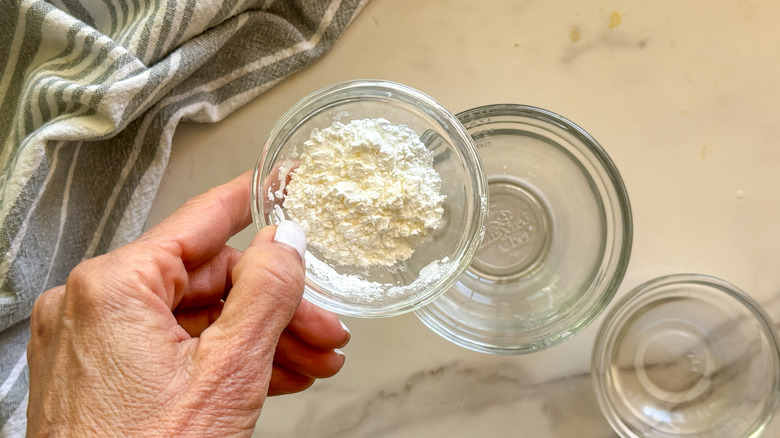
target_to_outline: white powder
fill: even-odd
[[[298,222],[307,233],[308,243],[326,259],[337,264],[361,267],[378,266],[389,266],[411,257],[415,246],[425,241],[430,231],[438,228],[442,222],[444,195],[440,195],[441,179],[433,167],[433,153],[426,148],[414,131],[403,125],[392,125],[387,119],[358,119],[345,124],[337,120],[330,127],[313,132],[300,153],[300,165],[292,171],[289,183],[277,191],[277,196],[285,190],[284,205],[290,218]],[[282,184],[293,164],[285,162],[279,174]]]
[[[454,263],[447,257],[432,262],[422,269],[416,279],[411,283],[405,286],[400,286],[366,280],[354,275],[340,274],[327,264],[313,257],[306,257],[307,272],[321,282],[328,284],[337,284],[338,288],[333,293],[353,303],[375,303],[385,301],[398,301],[409,296],[416,294],[432,285],[437,280],[453,269]]]

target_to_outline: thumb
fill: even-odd
[[[292,317],[300,302],[303,293],[305,268],[303,261],[306,242],[305,234],[299,225],[290,221],[284,221],[280,225],[266,227],[259,232],[232,271],[231,277],[233,285],[225,302],[221,314],[215,322],[201,334],[199,350],[209,355],[217,355],[219,364],[226,365],[231,378],[249,378],[253,380],[264,377],[269,378],[274,352],[280,335]],[[207,361],[214,363],[215,356],[211,356]]]

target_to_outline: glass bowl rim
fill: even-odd
[[[300,99],[277,119],[264,140],[253,174],[251,190],[251,211],[253,222],[258,230],[273,223],[266,220],[263,210],[262,176],[269,155],[274,139],[285,133],[288,124],[298,125],[324,105],[330,105],[336,102],[354,100],[359,97],[353,93],[365,92],[367,96],[374,96],[394,100],[406,105],[424,109],[448,135],[466,161],[464,167],[468,170],[472,180],[469,185],[475,195],[472,216],[472,226],[466,231],[473,232],[473,237],[458,254],[459,259],[455,267],[445,276],[432,283],[424,292],[402,301],[378,307],[370,307],[340,301],[319,291],[307,275],[304,290],[304,298],[318,306],[342,315],[365,318],[390,317],[408,313],[431,302],[450,288],[465,271],[477,250],[485,232],[488,200],[486,175],[472,138],[454,114],[440,103],[425,93],[407,85],[383,79],[356,79],[334,83],[321,88]],[[401,96],[409,100],[401,100],[396,97]]]
[[[608,355],[612,350],[614,337],[621,328],[626,317],[636,312],[654,300],[654,295],[663,292],[661,289],[671,285],[682,285],[689,284],[706,286],[714,292],[722,294],[740,303],[747,314],[752,314],[769,342],[774,348],[773,360],[775,364],[772,397],[765,406],[756,422],[750,425],[752,430],[746,431],[750,437],[757,437],[775,415],[780,402],[780,338],[772,320],[760,304],[753,298],[730,282],[711,275],[695,273],[677,273],[660,276],[646,281],[631,290],[623,297],[606,313],[596,336],[591,357],[591,380],[597,400],[603,414],[615,432],[625,437],[642,438],[631,432],[614,409],[615,403],[608,397],[609,387],[606,376]],[[631,306],[643,299],[647,300],[639,306]]]
[[[609,251],[613,256],[610,262],[600,268],[614,266],[606,271],[606,277],[611,277],[599,288],[603,291],[587,302],[593,304],[577,317],[572,317],[565,320],[576,319],[576,324],[570,325],[553,335],[512,346],[499,345],[475,339],[465,339],[460,332],[451,331],[449,324],[445,324],[441,318],[433,316],[428,308],[422,307],[414,312],[418,318],[433,331],[455,344],[470,350],[484,353],[500,355],[513,355],[533,353],[562,343],[580,332],[592,323],[608,306],[621,284],[627,270],[633,244],[633,218],[631,206],[626,186],[614,162],[597,140],[580,126],[569,119],[549,110],[529,105],[509,103],[499,103],[480,106],[459,112],[456,116],[467,129],[471,128],[471,123],[487,117],[508,117],[527,118],[546,123],[564,131],[574,137],[598,164],[599,169],[605,171],[607,179],[603,182],[614,190],[614,208],[612,212],[618,211],[620,215],[619,221],[615,221],[615,228],[621,230],[622,238],[617,249]]]

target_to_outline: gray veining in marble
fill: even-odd
[[[296,424],[294,436],[341,437],[417,437],[446,435],[447,430],[459,430],[459,436],[528,437],[539,436],[529,424],[543,423],[550,436],[610,437],[615,435],[600,414],[591,385],[589,373],[582,373],[540,383],[532,383],[524,380],[522,367],[505,361],[497,365],[488,360],[470,363],[453,362],[431,369],[419,371],[402,379],[388,381],[374,388],[367,394],[350,394],[346,388],[338,398],[326,403],[310,403],[298,415],[311,421]],[[323,383],[319,391],[338,392]]]

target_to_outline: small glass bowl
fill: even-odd
[[[780,357],[778,339],[773,323],[754,300],[732,285],[720,279],[701,275],[679,274],[652,280],[634,289],[607,314],[598,334],[592,357],[592,377],[599,404],[608,421],[622,437],[687,437],[757,437],[777,410],[780,393]]]
[[[370,118],[384,118],[394,125],[404,125],[414,130],[434,156],[434,168],[441,178],[441,193],[446,196],[442,226],[429,235],[430,239],[416,248],[412,256],[389,267],[382,266],[362,268],[331,263],[310,247],[305,257],[307,269],[304,297],[315,304],[340,314],[361,317],[387,317],[411,311],[429,302],[448,289],[463,272],[471,261],[484,233],[487,199],[487,185],[484,172],[472,139],[456,118],[441,105],[428,96],[407,86],[383,80],[357,80],[331,85],[304,98],[285,113],[272,128],[264,144],[255,170],[252,188],[252,215],[258,229],[288,218],[284,204],[284,194],[279,193],[279,166],[296,156],[313,131],[328,127],[337,120],[345,124],[352,120]]]
[[[489,189],[489,210],[485,237],[470,266],[453,287],[430,304],[416,311],[417,316],[436,333],[462,347],[481,352],[504,355],[530,353],[560,343],[586,327],[610,302],[625,273],[632,244],[632,226],[629,200],[619,173],[607,154],[591,136],[572,122],[554,113],[530,106],[505,104],[485,106],[460,113],[458,117],[475,141],[487,175]]]

